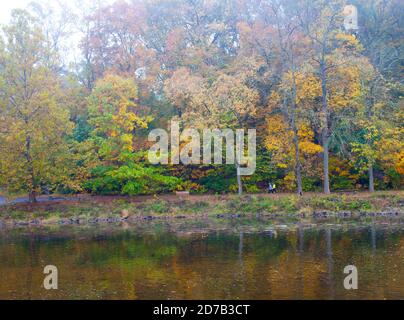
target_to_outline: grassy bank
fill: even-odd
[[[404,211],[404,191],[394,191],[396,192],[352,193],[327,195],[317,194],[306,194],[302,197],[289,194],[265,195],[245,195],[240,197],[234,195],[184,196],[166,195],[150,197],[89,197],[78,200],[42,203],[31,205],[12,205],[0,207],[0,220],[4,223],[32,224],[118,222],[123,220],[136,221],[156,219],[206,217],[221,218],[232,218],[258,216],[274,217],[285,216],[290,216],[298,218],[305,218],[309,217],[320,218],[335,216],[348,218],[358,216],[375,216],[382,215],[393,216],[402,215]]]

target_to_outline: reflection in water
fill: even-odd
[[[371,237],[372,249],[375,250],[376,248],[376,229],[374,225],[372,225],[371,228]]]
[[[98,227],[72,228],[57,230],[30,229],[1,231],[0,236],[0,299],[40,299],[44,298],[65,299],[293,299],[354,299],[358,298],[381,299],[404,298],[404,231],[402,226],[336,227],[330,226],[314,228],[299,226],[295,228],[272,230],[264,232],[252,232],[241,228],[230,228],[226,230],[206,231],[197,230],[189,231],[179,230],[168,225],[160,224],[141,228],[127,225],[102,229]],[[49,264],[57,265],[59,272],[59,290],[48,291],[42,288],[43,267]],[[343,269],[348,263],[358,267],[359,289],[347,291],[343,287]]]
[[[333,267],[334,265],[332,247],[332,241],[331,228],[328,227],[325,232],[326,238],[327,255],[328,275],[328,287],[330,292],[328,296],[333,297],[334,295],[334,285],[335,287],[333,276]]]
[[[239,265],[239,272],[236,273],[237,277],[233,280],[236,282],[238,278],[241,282],[241,292],[243,292],[245,291],[244,282],[245,273],[243,259],[243,233],[244,232],[240,231],[239,236],[239,245],[238,249]]]
[[[297,286],[296,291],[297,296],[303,296],[304,290],[304,274],[303,272],[304,268],[303,264],[304,242],[304,229],[300,225],[297,230],[298,242],[297,248],[298,248],[296,253],[298,262],[297,263],[297,272],[298,282]]]

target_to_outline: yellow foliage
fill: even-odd
[[[294,136],[293,132],[285,122],[283,117],[280,115],[275,115],[267,118],[267,134],[265,140],[265,145],[268,150],[272,151],[272,159],[279,168],[286,168],[290,166],[293,167],[295,162],[294,157],[293,136]],[[314,133],[310,127],[304,123],[298,124],[298,145],[303,162],[305,156],[314,155],[319,153],[323,150],[321,146],[313,142],[314,138]]]
[[[106,75],[105,77],[97,81],[94,90],[88,99],[89,105],[89,123],[94,126],[93,136],[98,137],[96,141],[100,144],[101,152],[108,160],[116,160],[120,158],[122,152],[134,152],[134,130],[138,128],[146,128],[151,119],[150,117],[142,117],[138,115],[139,108],[136,102],[137,98],[137,86],[133,80],[115,75]]]
[[[356,36],[351,34],[345,33],[338,33],[337,35],[336,33],[335,39],[341,41],[344,49],[349,49],[351,48],[356,50],[360,52],[361,51],[363,50],[363,47],[360,43]]]
[[[390,128],[385,128],[385,132],[381,139],[376,143],[375,148],[376,148],[378,157],[385,168],[393,168],[396,172],[400,174],[404,174],[404,129]]]

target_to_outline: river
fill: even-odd
[[[25,228],[0,230],[0,299],[404,299],[404,224],[353,224],[305,226],[301,225],[274,225],[262,230],[241,225],[211,228],[202,221],[189,226],[158,222],[143,223],[139,225],[75,226]],[[58,269],[58,290],[44,290],[43,285],[43,269],[45,265],[55,265]],[[344,275],[343,270],[347,264],[358,267],[358,290],[346,290],[343,285]]]

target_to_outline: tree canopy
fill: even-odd
[[[223,1],[182,0],[128,1],[118,0],[111,4],[100,1],[88,1],[80,7],[64,6],[52,10],[42,1],[33,2],[26,10],[14,10],[10,22],[0,28],[0,188],[12,193],[28,192],[33,202],[36,194],[47,192],[89,192],[103,194],[149,194],[182,190],[217,193],[238,191],[257,192],[266,189],[269,181],[276,183],[280,190],[297,192],[322,190],[326,193],[336,190],[385,189],[401,188],[404,182],[403,75],[403,38],[404,4],[398,0],[355,0],[348,3],[343,0],[238,0]],[[257,170],[252,176],[238,177],[235,168],[225,164],[199,165],[152,165],[147,161],[148,133],[153,128],[168,128],[172,119],[181,121],[181,127],[206,128],[257,129]],[[346,4],[357,6],[358,28],[346,29]],[[80,50],[79,58],[73,59],[65,41],[72,32],[76,35],[70,38]]]

